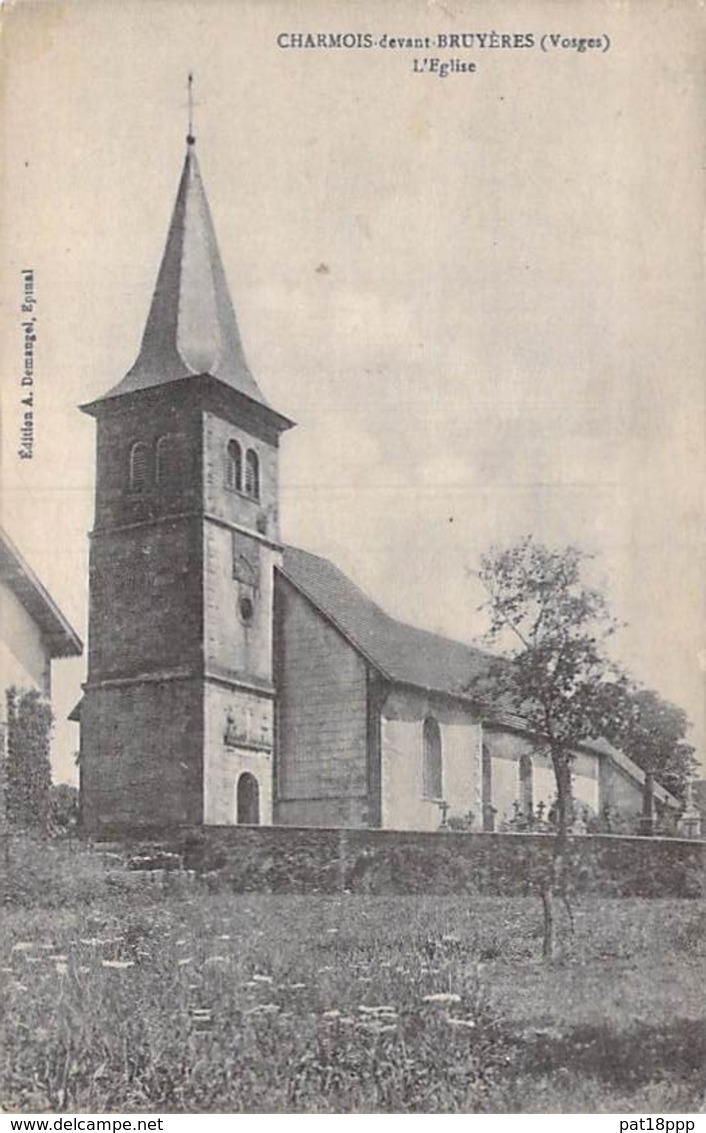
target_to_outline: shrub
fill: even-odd
[[[34,689],[23,691],[13,686],[6,691],[7,713],[6,809],[10,823],[25,828],[46,828],[49,820],[51,777],[50,752],[50,737],[53,718],[49,703]]]
[[[76,839],[44,838],[26,832],[11,834],[5,839],[0,892],[0,899],[5,906],[54,908],[59,909],[67,905],[86,905],[108,894],[107,872],[100,858],[86,850]]]

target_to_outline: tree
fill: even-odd
[[[496,704],[499,697],[525,720],[536,747],[550,754],[557,787],[556,820],[557,829],[551,874],[541,888],[544,907],[544,954],[548,959],[554,951],[554,915],[553,894],[559,891],[566,897],[565,874],[566,842],[572,815],[571,768],[578,745],[605,734],[607,716],[615,690],[622,687],[627,678],[608,656],[606,645],[618,627],[601,592],[584,584],[580,572],[589,556],[571,546],[557,552],[534,542],[530,536],[508,549],[492,548],[482,559],[477,575],[488,596],[484,607],[490,616],[489,638],[502,648],[503,654],[472,687],[482,703],[487,699]]]
[[[78,800],[78,791],[75,786],[64,783],[52,784],[49,794],[49,818],[52,829],[56,831],[70,831],[77,828],[79,805]]]
[[[655,780],[678,797],[683,798],[696,763],[694,749],[685,738],[689,723],[687,715],[681,708],[665,700],[652,690],[640,687],[630,682],[623,682],[614,689],[611,710],[606,719],[605,737],[623,752],[645,772],[642,825],[643,833],[652,833],[654,813],[654,784]]]
[[[13,686],[6,693],[7,711],[6,808],[9,821],[19,826],[47,828],[51,782],[50,739],[53,718],[50,706],[36,690],[22,691]]]

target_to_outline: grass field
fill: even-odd
[[[585,898],[576,908],[576,931],[553,966],[542,965],[540,904],[532,898],[223,895],[196,888],[180,893],[107,887],[86,853],[56,858],[56,885],[22,892],[23,907],[7,906],[0,932],[1,1068],[0,1102],[7,1111],[64,1111],[574,1112],[694,1112],[704,1105],[706,912],[699,901]]]

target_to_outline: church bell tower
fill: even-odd
[[[81,806],[85,828],[213,823],[271,823],[273,790],[274,698],[272,651],[274,569],[281,557],[278,517],[278,452],[280,435],[294,423],[268,406],[246,362],[190,130],[185,160],[165,248],[138,358],[126,376],[111,390],[80,408],[97,420],[97,463],[94,528],[91,534],[88,675],[81,708]]]

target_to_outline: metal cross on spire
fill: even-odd
[[[188,126],[187,143],[192,146],[195,142],[193,119],[194,102],[193,95],[193,73],[189,71],[187,84],[188,88]]]

